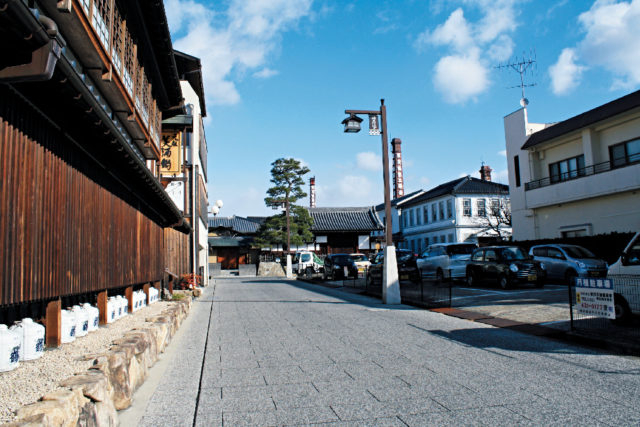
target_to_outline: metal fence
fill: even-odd
[[[400,280],[400,290],[402,303],[421,307],[432,308],[436,308],[451,307],[452,293],[452,281],[447,281],[434,279],[423,277],[412,280]],[[369,294],[380,297],[382,296],[382,281],[379,277],[372,280],[367,280],[368,272],[365,272],[364,283],[364,289]]]
[[[576,279],[568,291],[572,330],[585,334],[610,338],[614,338],[618,341],[631,343],[638,345],[640,338],[640,275],[618,275],[611,276],[606,279]]]

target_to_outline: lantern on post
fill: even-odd
[[[360,131],[361,129],[360,123],[364,120],[354,114],[351,114],[350,116],[345,119],[341,122],[344,126],[344,132],[347,133],[356,133]]]

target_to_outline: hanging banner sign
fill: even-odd
[[[376,115],[369,115],[369,134],[372,135],[380,135],[379,120],[378,116]]]
[[[614,296],[613,284],[611,279],[576,278],[576,306],[578,313],[594,317],[600,317],[604,318],[615,319]]]
[[[176,133],[164,133],[162,137],[161,147],[161,159],[160,161],[162,174],[177,174],[181,173],[181,145],[182,135],[181,131]]]

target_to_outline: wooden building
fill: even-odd
[[[189,233],[191,228],[164,190],[158,179],[162,119],[183,112],[181,90],[163,3],[149,0],[129,1],[112,0],[14,1],[0,0],[0,216],[0,321],[7,323],[24,315],[46,320],[48,345],[58,345],[60,333],[60,308],[79,302],[97,302],[102,311],[108,294],[130,294],[132,290],[159,284],[167,267],[166,238],[181,246],[180,233]]]
[[[253,247],[254,238],[260,225],[260,221],[265,218],[253,217],[250,219],[237,216],[230,217],[215,217],[209,218],[209,262],[214,268],[218,267],[224,270],[234,270],[239,268],[239,265],[250,264],[257,264],[259,250]]]
[[[376,243],[370,237],[372,233],[383,229],[384,227],[373,207],[352,207],[338,208],[331,207],[319,208],[307,208],[313,220],[312,231],[315,238],[315,245],[311,245],[317,253],[323,254],[342,253],[363,253],[367,254],[377,249]]]

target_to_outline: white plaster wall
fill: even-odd
[[[607,196],[536,209],[535,213],[539,229],[537,236],[532,233],[524,237],[524,239],[552,238],[561,237],[562,227],[584,224],[591,224],[592,235],[615,232],[633,232],[640,231],[640,194],[636,191]]]

